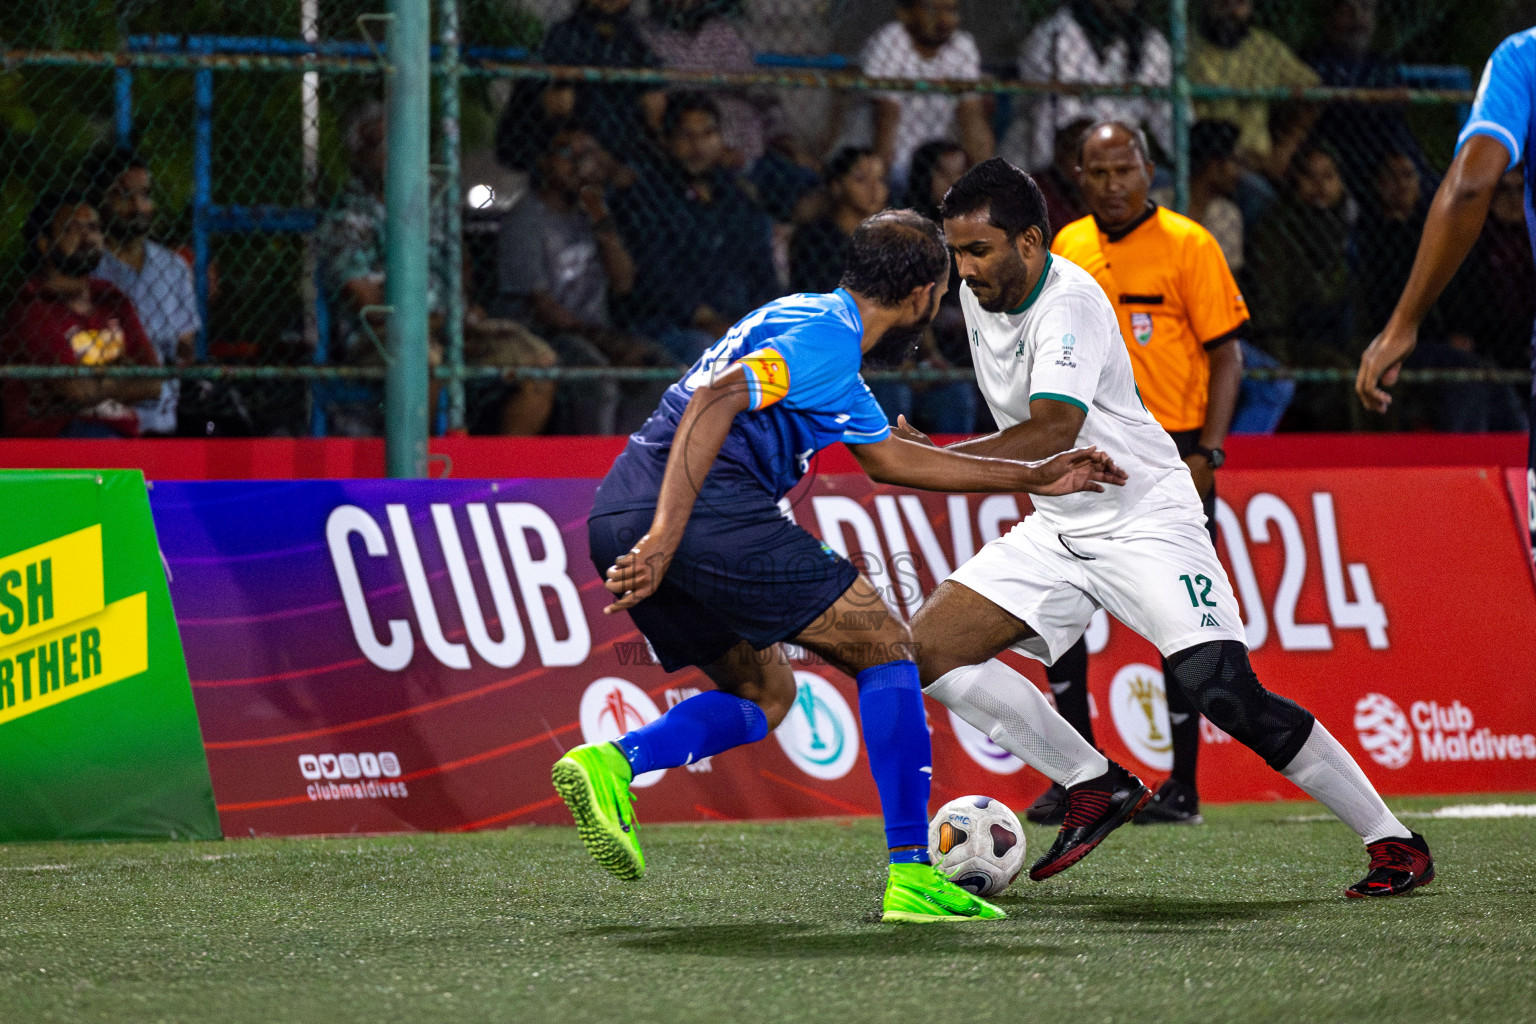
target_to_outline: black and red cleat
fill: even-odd
[[[1370,855],[1370,870],[1365,877],[1345,890],[1345,896],[1353,898],[1368,898],[1401,895],[1433,881],[1435,874],[1434,863],[1425,839],[1415,831],[1408,839],[1390,838],[1368,844],[1367,849]]]
[[[1054,782],[1025,810],[1025,818],[1036,825],[1060,825],[1065,819],[1067,807],[1067,790],[1060,785]]]
[[[1039,881],[1065,870],[1086,856],[1115,829],[1129,821],[1151,798],[1151,792],[1138,778],[1116,763],[1110,762],[1109,770],[1101,776],[1067,789],[1067,808],[1064,821],[1052,846],[1030,869],[1030,879]]]

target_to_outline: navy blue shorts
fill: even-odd
[[[761,509],[734,509],[726,517],[696,507],[668,571],[657,591],[628,612],[667,671],[714,663],[743,640],[759,651],[801,633],[828,609],[859,577],[854,566],[780,513],[776,505],[765,503]],[[594,515],[588,522],[591,557],[601,576],[649,530],[655,510],[648,508]]]

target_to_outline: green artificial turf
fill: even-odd
[[[883,874],[879,823],[870,820],[645,827],[650,874],[638,884],[615,881],[587,861],[571,828],[521,828],[480,834],[209,843],[22,844],[0,847],[0,1021],[438,1022],[519,1021],[1009,1021],[1093,1022],[1126,1021],[1515,1021],[1536,1018],[1536,894],[1531,847],[1536,820],[1414,820],[1438,855],[1438,881],[1410,898],[1346,902],[1339,890],[1363,873],[1365,859],[1356,838],[1334,821],[1314,821],[1316,804],[1267,804],[1209,808],[1205,827],[1124,828],[1084,862],[1045,884],[1019,883],[999,901],[1012,917],[997,924],[886,927],[874,922]],[[1465,800],[1393,801],[1398,809],[1419,810]],[[1050,833],[1030,828],[1031,852],[1042,851]]]

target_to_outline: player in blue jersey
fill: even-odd
[[[1507,37],[1495,50],[1484,69],[1470,117],[1458,136],[1457,152],[1431,204],[1411,273],[1388,324],[1363,354],[1355,388],[1364,405],[1373,411],[1384,412],[1392,400],[1384,389],[1396,382],[1402,362],[1415,349],[1419,326],[1470,251],[1481,232],[1500,177],[1519,164],[1525,171],[1526,222],[1536,252],[1536,162],[1530,150],[1536,131],[1536,27]],[[1533,379],[1527,478],[1532,544],[1536,549],[1536,383]]]
[[[1003,918],[1003,911],[944,880],[928,863],[927,820],[932,757],[909,630],[856,568],[787,518],[781,503],[821,448],[843,441],[875,481],[935,490],[1061,494],[1121,483],[1125,477],[1100,451],[1079,448],[1038,464],[966,456],[900,440],[859,375],[861,356],[889,333],[919,330],[933,318],[947,285],[950,259],[937,225],[910,211],[887,211],[861,224],[851,241],[841,288],[829,294],[798,294],[771,302],[741,320],[666,393],[658,410],[630,441],[599,488],[588,525],[592,557],[616,599],[605,612],[628,611],[667,672],[697,665],[719,688],[682,701],[657,720],[612,742],[579,746],[556,762],[552,776],[595,860],[619,878],[638,878],[645,871],[628,789],[633,776],[685,764],[764,738],[789,712],[798,694],[792,668],[775,645],[791,640],[856,678],[865,744],[884,814],[891,866],[882,909],[886,921],[942,921]]]

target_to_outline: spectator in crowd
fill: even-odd
[[[659,60],[646,42],[631,11],[631,0],[579,0],[577,8],[567,19],[553,24],[547,31],[538,56],[543,62],[554,65],[643,68],[660,66]],[[610,152],[627,162],[643,147],[649,132],[658,126],[665,101],[665,90],[637,84],[585,82],[576,87],[572,117]]]
[[[1372,337],[1385,325],[1407,280],[1425,220],[1420,178],[1417,168],[1409,155],[1396,151],[1386,153],[1375,168],[1369,196],[1355,225],[1355,232],[1360,274],[1360,330]]]
[[[498,297],[493,313],[535,325],[549,341],[563,366],[664,366],[673,364],[664,351],[649,341],[615,330],[610,313],[610,296],[626,297],[634,288],[635,266],[607,206],[604,193],[619,172],[614,160],[583,130],[571,128],[556,134],[533,172],[532,190],[504,218],[499,236],[497,265]],[[601,382],[569,384],[560,389],[554,431],[566,434],[627,434],[643,423],[660,398],[657,386]]]
[[[1244,223],[1242,214],[1235,201],[1241,169],[1235,158],[1235,146],[1238,135],[1237,125],[1224,121],[1200,121],[1190,128],[1190,187],[1188,215],[1215,237],[1233,273],[1240,274],[1244,265]],[[1153,200],[1170,207],[1174,199],[1173,188],[1154,189]]]
[[[867,42],[859,59],[864,74],[874,79],[981,80],[980,53],[971,34],[959,29],[959,0],[896,0],[897,20],[882,26]],[[870,105],[872,146],[887,164],[898,187],[905,187],[913,153],[924,143],[936,139],[958,140],[973,164],[994,155],[995,140],[981,96],[900,92],[877,94]]]
[[[915,151],[911,163],[907,190],[901,207],[913,209],[937,223],[942,223],[940,207],[945,193],[970,167],[970,162],[963,148],[956,143],[944,140],[925,143]]]
[[[4,359],[9,363],[49,366],[159,366],[160,358],[147,337],[129,298],[111,283],[91,276],[101,259],[104,246],[99,215],[80,193],[46,194],[35,204],[24,225],[26,254],[36,266],[5,315],[2,334]],[[83,378],[48,381],[8,381],[4,387],[4,418],[8,435],[32,437],[108,438],[138,435],[139,421],[133,405],[158,400],[162,382],[152,379]]]
[[[1089,212],[1077,180],[1078,149],[1084,131],[1093,123],[1090,118],[1077,118],[1056,130],[1050,165],[1031,172],[1045,199],[1050,224],[1054,230],[1088,215]]]
[[[1249,88],[1312,87],[1319,83],[1318,75],[1275,36],[1254,26],[1253,0],[1201,0],[1190,50],[1189,73],[1192,84]],[[1225,99],[1198,102],[1195,109],[1200,120],[1229,120],[1240,128],[1235,152],[1246,170],[1240,180],[1239,203],[1247,223],[1255,223],[1275,197],[1274,183],[1283,180],[1294,156],[1316,118],[1316,111],[1306,107],[1272,110],[1269,101]]]
[[[732,174],[720,166],[724,147],[718,108],[712,99],[699,92],[678,92],[668,98],[662,129],[663,153],[648,165],[615,213],[637,269],[636,284],[629,303],[628,322],[641,333],[661,343],[676,360],[689,365],[746,313],[774,297],[779,290],[771,253],[769,221]]]
[[[558,133],[575,125],[577,93],[575,84],[550,80],[520,79],[515,82],[497,125],[494,142],[497,161],[510,170],[530,172],[548,148],[550,140]]]
[[[1171,81],[1172,57],[1167,39],[1141,14],[1141,0],[1066,0],[1051,17],[1037,25],[1024,41],[1018,60],[1018,75],[1023,82],[1104,85],[1137,84],[1166,87]],[[1116,120],[1143,126],[1164,153],[1172,153],[1171,107],[1166,101],[1129,97],[1049,95],[1022,105],[1001,147],[1003,154],[1020,167],[1039,168],[1055,161],[1058,132],[1076,121]],[[1067,221],[1052,221],[1053,225],[1064,225]]]
[[[352,177],[316,232],[316,244],[329,297],[340,306],[338,346],[346,362],[377,366],[383,359],[381,344],[386,322],[372,309],[385,303],[385,235],[384,174],[387,157],[384,105],[373,101],[353,111],[347,119],[344,136]],[[471,408],[471,433],[537,434],[549,418],[556,389],[548,380],[509,384],[466,382],[466,404]],[[464,316],[464,354],[466,364],[507,367],[552,367],[558,360],[548,344],[514,321],[487,318],[476,308]],[[445,251],[447,213],[445,193],[429,211],[428,284],[431,366],[440,365],[447,281]],[[381,411],[377,402],[359,408],[339,409],[333,418],[338,433],[375,434],[381,427]],[[433,381],[434,408],[437,387]]]
[[[1354,312],[1345,190],[1334,154],[1321,143],[1310,143],[1296,153],[1284,193],[1253,232],[1249,242],[1244,291],[1250,303],[1254,343],[1287,366],[1351,368]],[[1350,429],[1353,403],[1331,386],[1300,385],[1292,409],[1297,429]]]
[[[868,147],[843,147],[827,163],[825,173],[829,209],[825,216],[797,228],[790,246],[790,288],[792,292],[830,292],[837,288],[842,275],[846,255],[854,230],[862,221],[886,208],[889,195],[884,161]]]
[[[665,68],[676,70],[749,73],[756,70],[752,48],[732,19],[741,6],[739,0],[652,0],[650,16],[643,29],[645,38]],[[767,90],[721,90],[712,93],[721,113],[721,131],[724,142],[723,167],[744,171],[753,168],[771,143],[791,152],[798,148],[789,132],[783,109],[776,96]]]
[[[1526,369],[1531,366],[1532,321],[1536,321],[1536,275],[1525,217],[1524,198],[1524,175],[1518,166],[1504,175],[1494,191],[1485,224],[1465,266],[1455,280],[1447,300],[1452,331],[1475,338],[1476,349],[1502,368]]]
[[[1327,143],[1339,154],[1341,174],[1352,196],[1370,196],[1377,169],[1385,155],[1395,152],[1408,157],[1419,174],[1427,180],[1434,177],[1409,126],[1402,105],[1333,102],[1323,109],[1314,129],[1314,136]],[[1377,26],[1377,0],[1330,0],[1323,24],[1322,42],[1305,54],[1307,62],[1317,73],[1323,86],[1345,88],[1402,88],[1405,84],[1398,64],[1371,50]]]
[[[145,333],[165,365],[188,365],[193,361],[195,337],[201,326],[190,266],[172,250],[148,238],[156,212],[151,174],[146,164],[130,152],[116,150],[97,169],[96,182],[105,190],[100,205],[106,247],[93,276],[112,283],[132,301]],[[160,383],[160,393],[154,400],[136,405],[141,434],[167,436],[176,434],[180,380],[168,379]]]

